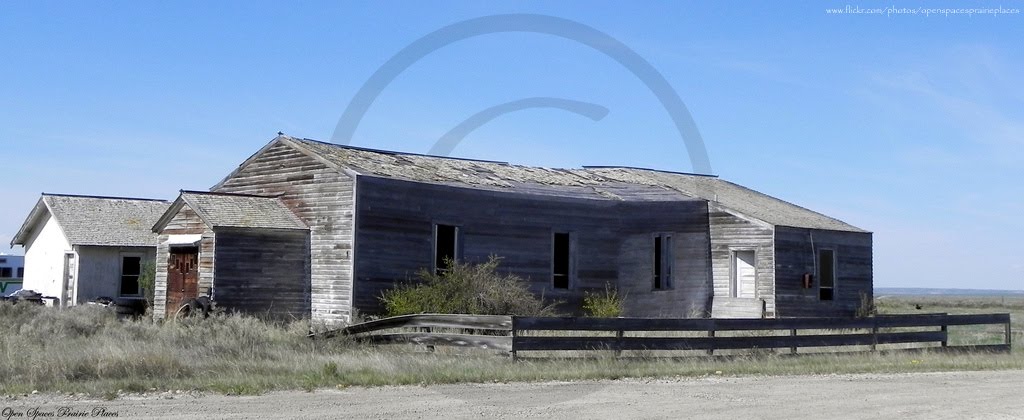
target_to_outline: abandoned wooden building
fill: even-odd
[[[54,302],[62,306],[71,306],[101,297],[135,299],[141,299],[144,294],[139,282],[142,267],[148,262],[153,262],[158,237],[150,228],[168,207],[169,203],[163,200],[50,194],[44,192],[11,242],[11,246],[22,245],[25,250],[24,288],[57,298]]]
[[[279,135],[206,193],[183,192],[153,227],[159,237],[155,316],[168,316],[182,300],[206,293],[228,310],[312,317],[315,322],[345,322],[353,311],[378,312],[381,291],[413,278],[419,269],[434,269],[447,257],[473,262],[495,255],[503,259],[501,268],[529,280],[531,290],[546,297],[577,305],[584,292],[610,284],[625,294],[627,316],[678,317],[776,317],[814,315],[852,316],[863,301],[872,299],[872,238],[869,232],[815,212],[711,176],[622,167],[556,169],[374,150]]]
[[[154,304],[156,313],[176,310],[189,300],[201,296],[212,296],[216,284],[216,302],[226,308],[253,313],[269,313],[303,318],[310,315],[309,248],[309,228],[280,201],[274,198],[247,195],[181,191],[179,196],[155,224],[153,229],[160,232],[158,240]]]

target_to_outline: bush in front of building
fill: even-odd
[[[526,281],[519,277],[508,273],[503,274],[496,272],[501,259],[493,255],[486,262],[478,264],[465,263],[456,261],[446,261],[446,269],[436,273],[422,268],[418,274],[419,282],[406,284],[384,292],[381,298],[388,316],[422,313],[499,315],[538,316],[555,316],[554,306],[558,303],[546,303],[543,298],[533,294],[529,289]]]
[[[155,279],[156,270],[155,263],[151,261],[147,261],[142,264],[139,279],[139,284],[143,291],[147,306],[147,308],[152,308],[154,301]]]
[[[617,290],[608,283],[606,283],[605,288],[602,292],[585,292],[582,308],[586,316],[606,318],[612,318],[621,316],[623,309],[623,297],[619,295]]]

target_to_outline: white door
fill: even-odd
[[[755,252],[751,250],[747,251],[734,251],[733,259],[734,263],[733,272],[734,279],[733,286],[734,296],[738,298],[756,298],[756,279]]]

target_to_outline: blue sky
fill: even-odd
[[[686,104],[703,137],[714,174],[841,219],[875,233],[875,284],[880,286],[1024,289],[1024,252],[1018,241],[1024,231],[1024,67],[1024,10],[997,15],[827,14],[825,8],[918,8],[925,3],[821,1],[798,3],[594,2],[166,2],[91,2],[0,1],[0,154],[5,164],[0,212],[0,240],[6,245],[42,192],[173,198],[179,189],[207,189],[281,131],[293,136],[329,140],[346,105],[375,70],[402,48],[429,32],[466,19],[505,13],[535,13],[570,19],[605,32],[643,56],[669,81]],[[355,132],[352,145],[425,153],[439,137],[473,114],[494,105],[529,97],[557,97],[599,104],[610,111],[599,122],[557,109],[533,109],[507,114],[470,133],[452,155],[545,166],[626,165],[692,172],[686,148],[661,103],[634,75],[605,54],[570,40],[536,33],[498,33],[471,38],[447,46],[418,61],[383,91]],[[1024,9],[1024,2],[929,3],[927,7],[996,7]]]

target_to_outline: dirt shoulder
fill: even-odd
[[[420,387],[414,386],[320,390],[312,393],[299,391],[275,392],[260,396],[161,394],[123,397],[112,401],[79,399],[57,395],[37,395],[0,401],[1,419],[31,418],[34,409],[39,417],[73,417],[63,413],[88,413],[78,418],[97,418],[116,413],[117,418],[309,418],[534,418],[576,419],[581,418],[690,418],[713,419],[758,418],[800,419],[845,418],[916,418],[939,419],[984,418],[1024,418],[1024,398],[1020,398],[1024,380],[1024,371],[988,371],[903,374],[875,374],[763,377],[736,377],[720,376],[658,380],[628,380],[566,383],[562,382],[494,384],[466,384]]]

